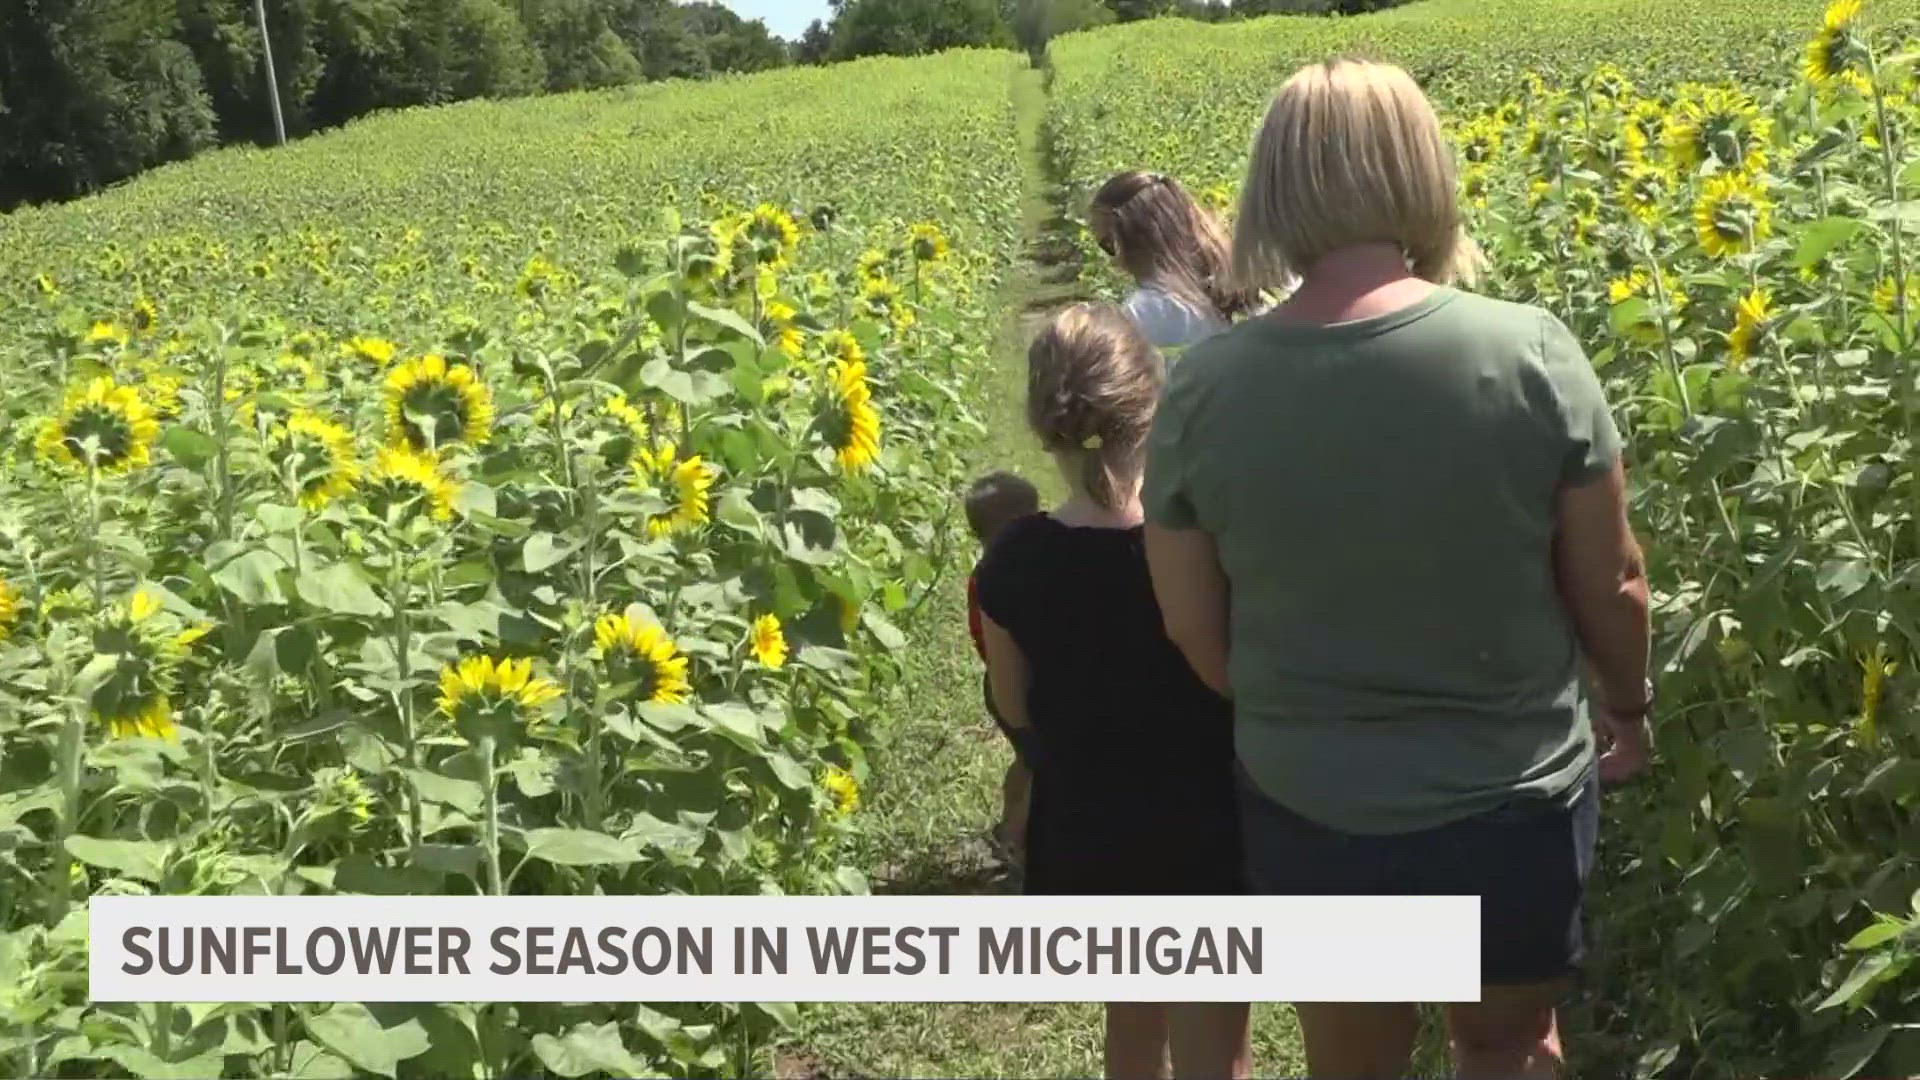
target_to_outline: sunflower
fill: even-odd
[[[1638,163],[1650,163],[1657,157],[1667,123],[1667,110],[1657,99],[1640,99],[1628,111],[1623,129],[1623,144],[1628,161]]]
[[[110,345],[125,346],[130,339],[129,331],[112,321],[95,321],[84,339],[87,345]]]
[[[860,795],[858,783],[849,772],[836,766],[828,767],[822,782],[822,786],[832,800],[836,812],[843,816],[851,813],[858,808]]]
[[[757,661],[769,669],[777,670],[784,665],[788,654],[788,647],[779,619],[774,614],[766,614],[755,619],[751,626],[749,642],[750,650]]]
[[[423,507],[435,520],[446,521],[451,517],[455,484],[442,471],[436,458],[401,447],[380,447],[372,469],[366,476],[365,493],[368,504],[376,514],[385,515],[390,509],[403,508],[408,515]]]
[[[892,258],[887,253],[877,249],[868,249],[859,258],[856,264],[856,275],[862,283],[887,277]]]
[[[1860,11],[1862,0],[1834,0],[1825,11],[1822,29],[1808,44],[1802,72],[1809,82],[1823,89],[1845,86],[1865,95],[1873,89],[1864,69],[1867,52],[1865,45],[1855,33],[1854,23]]]
[[[862,361],[835,361],[830,365],[831,387],[822,419],[823,431],[843,470],[851,474],[863,471],[875,461],[879,454],[880,416],[871,403],[871,390],[866,379],[866,364]]]
[[[897,284],[885,277],[868,278],[862,286],[860,301],[863,311],[874,319],[888,321],[897,332],[904,332],[915,323],[915,314]]]
[[[1647,164],[1634,164],[1627,168],[1618,185],[1618,197],[1621,204],[1632,217],[1651,227],[1656,225],[1664,215],[1672,189],[1668,174],[1663,170]]]
[[[800,231],[794,219],[786,210],[769,203],[762,203],[748,216],[743,227],[744,234],[753,242],[756,259],[762,266],[776,270],[785,267],[799,245]]]
[[[917,262],[924,264],[937,264],[946,260],[950,252],[949,242],[937,224],[929,221],[916,224],[910,228],[907,247]]]
[[[155,417],[161,419],[173,419],[178,417],[181,411],[180,392],[183,384],[181,378],[156,363],[148,363],[141,366],[144,377],[141,388],[145,397],[150,401]]]
[[[526,263],[516,284],[516,293],[526,299],[542,299],[557,294],[570,284],[570,276],[558,265],[542,255],[536,254]]]
[[[768,304],[765,310],[766,317],[774,329],[773,340],[782,353],[790,359],[798,359],[803,353],[803,330],[795,323],[799,312],[790,305],[777,301]]]
[[[1653,288],[1653,278],[1644,268],[1636,268],[1625,276],[1613,279],[1609,285],[1609,301],[1616,306],[1632,298],[1644,298],[1654,307],[1650,315],[1624,331],[1624,335],[1631,340],[1648,345],[1658,344],[1664,338],[1659,312],[1660,299],[1664,296],[1669,315],[1678,316],[1687,306],[1688,298],[1677,278],[1664,268],[1660,272],[1658,289]]]
[[[1882,278],[1876,286],[1872,298],[1873,307],[1885,315],[1897,315],[1899,290],[1892,277]],[[1909,313],[1920,311],[1920,277],[1909,276],[1906,281],[1906,300]]]
[[[1576,240],[1584,239],[1599,223],[1599,216],[1603,203],[1597,192],[1586,186],[1578,186],[1569,191],[1567,195],[1566,204],[1573,216],[1574,236]]]
[[[1461,197],[1468,205],[1478,208],[1484,208],[1487,204],[1491,188],[1489,169],[1484,166],[1471,166],[1460,173]]]
[[[55,278],[47,272],[40,272],[35,275],[33,280],[36,287],[44,297],[52,297],[58,295],[60,290]]]
[[[155,305],[148,297],[142,296],[136,299],[130,317],[130,322],[134,333],[144,335],[153,331],[158,324],[158,313]]]
[[[1737,90],[1708,86],[1680,99],[1668,117],[1662,138],[1676,168],[1691,172],[1712,158],[1723,168],[1752,174],[1761,171],[1767,162],[1772,121],[1761,113],[1752,98]]]
[[[0,578],[0,642],[7,640],[11,635],[19,620],[21,604],[19,596],[8,582]]]
[[[859,341],[853,334],[843,330],[837,330],[826,333],[819,339],[819,343],[829,360],[845,364],[864,364],[865,358],[864,350]]]
[[[1613,64],[1604,62],[1595,68],[1587,80],[1587,87],[1596,99],[1610,103],[1621,101],[1634,93],[1634,87],[1630,79]]]
[[[351,433],[342,426],[304,409],[297,409],[285,424],[276,426],[270,441],[270,456],[298,490],[300,504],[310,510],[319,510],[332,501],[350,493],[359,475],[359,467],[354,458]]]
[[[625,614],[601,616],[595,623],[595,655],[606,667],[615,683],[636,682],[635,696],[642,702],[676,704],[686,702],[691,688],[687,678],[688,662],[661,627],[654,623],[638,621]]]
[[[150,464],[152,447],[159,437],[159,424],[152,410],[135,387],[117,385],[112,377],[101,376],[69,389],[59,414],[45,423],[35,445],[40,456],[52,464],[79,467],[92,466],[106,473],[123,473]]]
[[[656,538],[672,535],[698,526],[710,520],[709,493],[713,478],[702,458],[696,455],[683,461],[676,461],[676,446],[665,442],[656,450],[639,449],[636,453],[636,482],[647,488],[667,487],[668,507],[664,513],[650,516],[647,522],[648,533]]]
[[[1753,353],[1766,331],[1772,313],[1768,292],[1755,288],[1737,303],[1735,325],[1728,337],[1730,349],[1728,367],[1738,370]]]
[[[605,401],[600,413],[615,429],[609,444],[610,458],[615,465],[624,466],[631,464],[647,444],[649,431],[645,416],[623,395],[616,395]]]
[[[1694,210],[1696,231],[1701,247],[1711,257],[1722,258],[1747,252],[1771,234],[1771,205],[1764,193],[1752,178],[1736,174],[1721,174],[1708,179]]]
[[[488,441],[494,415],[492,394],[470,365],[450,362],[438,355],[427,355],[396,367],[386,378],[387,411],[390,441],[395,445],[406,445],[418,450],[436,450],[454,441],[475,445]]]
[[[107,659],[104,677],[90,698],[93,715],[106,725],[113,738],[145,737],[168,740],[177,739],[177,727],[169,700],[174,686],[174,665],[185,656],[187,648],[207,632],[205,626],[180,630],[170,618],[162,616],[159,598],[142,588],[121,605],[110,607],[96,624],[91,638],[96,663]]]
[[[385,368],[397,353],[397,346],[392,342],[381,338],[356,336],[340,346],[342,353],[349,358],[380,368]]]
[[[1459,139],[1460,152],[1462,159],[1471,165],[1485,165],[1496,157],[1502,145],[1505,127],[1495,116],[1480,116],[1463,126]]]
[[[536,719],[536,710],[561,696],[560,688],[549,680],[532,677],[532,659],[495,661],[491,656],[464,656],[458,663],[445,666],[440,674],[438,708],[469,738],[501,729],[528,726]]]

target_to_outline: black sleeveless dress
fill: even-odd
[[[1166,635],[1144,556],[1144,529],[1072,528],[1043,513],[1011,523],[994,542],[977,572],[982,612],[1014,638],[1029,664],[1029,762],[1034,777],[1027,840],[1026,891],[1033,894],[1102,895],[1226,895],[1245,891],[1235,789],[1231,705],[1201,682]]]

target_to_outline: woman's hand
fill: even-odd
[[[1630,781],[1652,767],[1653,739],[1650,719],[1644,714],[1637,716],[1623,715],[1608,708],[1604,700],[1593,703],[1591,719],[1601,754],[1598,768],[1602,784],[1617,785]]]

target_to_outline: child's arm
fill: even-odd
[[[1027,660],[1012,636],[984,613],[982,619],[987,667],[993,702],[1003,721],[1012,729],[1023,730],[1031,726],[1027,711],[1027,694],[1029,675]]]
[[[1179,648],[1196,674],[1217,693],[1231,698],[1229,671],[1229,587],[1212,535],[1197,529],[1176,529],[1150,524],[1146,528],[1146,551],[1156,596],[1169,639]]]

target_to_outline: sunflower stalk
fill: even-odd
[[[77,833],[80,814],[87,711],[86,703],[76,694],[70,704],[60,737],[59,754],[62,810],[52,871],[55,875],[55,897],[50,925],[58,925],[71,909],[73,860],[67,846],[67,839]],[[100,539],[101,521],[98,468],[90,459],[87,469],[86,499],[88,510],[87,546],[93,614],[96,620],[104,605],[104,569]]]
[[[1902,411],[1907,444],[1909,478],[1920,477],[1920,415],[1920,391],[1916,387],[1916,375],[1906,363],[1911,349],[1911,325],[1903,244],[1904,222],[1897,213],[1892,219],[1890,233],[1894,294],[1899,350]],[[1888,206],[1898,208],[1900,199],[1898,175],[1893,154],[1894,130],[1888,119],[1877,54],[1869,42],[1866,46],[1866,57],[1879,134],[1880,158]],[[1920,483],[1909,482],[1916,546],[1920,548]]]
[[[506,895],[500,857],[499,810],[496,736],[490,733],[480,736],[478,749],[481,762],[484,807],[483,840],[485,851],[488,894],[494,896]]]
[[[389,550],[390,572],[390,590],[392,594],[393,626],[398,677],[396,705],[402,724],[405,756],[409,769],[416,771],[421,767],[410,662],[411,632],[407,567],[397,535],[391,536]],[[403,786],[407,805],[408,827],[407,838],[410,845],[420,842],[422,834],[422,809],[419,794],[411,782]]]

